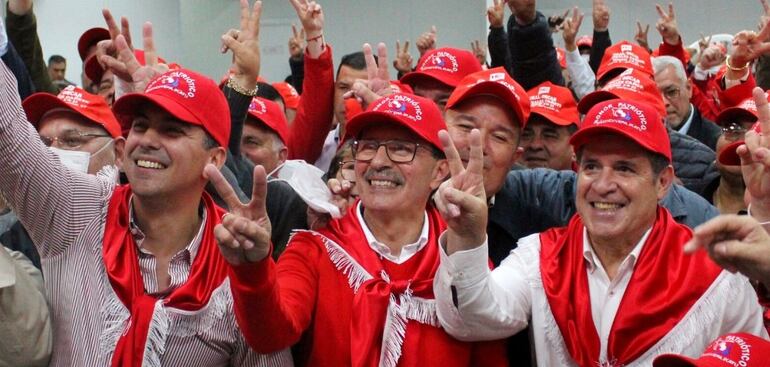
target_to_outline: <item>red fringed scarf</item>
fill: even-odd
[[[391,281],[382,277],[385,272],[379,256],[370,248],[355,211],[359,208],[357,201],[344,218],[332,222],[318,233],[337,244],[350,257],[343,260],[335,259],[334,250],[329,250],[330,256],[338,269],[351,264],[349,259],[360,265],[367,274],[358,275],[371,275],[368,280],[363,281],[354,296],[353,314],[351,320],[351,360],[353,366],[365,366],[394,365],[398,363],[405,334],[395,336],[396,330],[385,330],[393,315],[389,308],[394,306],[390,299],[398,300],[401,307],[409,307],[403,303],[415,297],[434,300],[433,287],[433,279],[439,264],[438,247],[438,236],[445,230],[445,225],[437,210],[431,206],[427,207],[429,231],[428,242],[424,248],[406,262],[419,261],[410,281]],[[392,347],[397,345],[397,349],[388,347],[389,343]],[[381,353],[384,360],[380,361]]]
[[[686,226],[676,223],[666,208],[658,207],[657,216],[650,234],[643,247],[626,290],[620,304],[609,335],[607,357],[618,365],[627,365],[639,357],[667,334],[702,296],[721,272],[720,268],[710,260],[704,251],[689,256],[683,253],[682,246],[693,234]],[[600,341],[592,317],[591,304],[586,267],[583,255],[583,223],[579,215],[574,215],[567,227],[546,231],[540,235],[541,247],[541,271],[544,288],[550,307],[569,353],[579,366],[592,367],[599,365]]]
[[[103,247],[103,256],[107,274],[114,291],[120,300],[130,312],[129,326],[117,342],[111,366],[133,366],[138,367],[142,365],[148,335],[157,299],[145,294],[143,282],[139,267],[137,248],[129,229],[129,210],[131,190],[127,184],[116,188],[110,200],[105,227]],[[219,222],[224,211],[215,205],[211,198],[204,193],[202,199],[206,208],[207,218],[199,251],[193,262],[186,282],[161,301],[163,306],[189,311],[197,311],[207,305],[214,290],[221,285],[227,274],[226,262],[219,252],[213,233],[214,226]]]

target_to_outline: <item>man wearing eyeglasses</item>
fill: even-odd
[[[42,140],[59,158],[65,166],[89,174],[95,174],[104,167],[114,165],[116,157],[121,156],[125,141],[121,134],[120,126],[112,111],[103,98],[89,93],[82,89],[74,86],[68,86],[56,96],[46,93],[37,93],[25,99],[22,105],[29,121],[35,126]]]
[[[673,129],[679,132],[690,136],[698,140],[713,150],[716,150],[717,139],[721,133],[721,129],[717,125],[703,117],[700,112],[690,101],[692,94],[692,88],[684,68],[680,60],[671,56],[661,56],[652,59],[655,72],[654,79],[663,97],[667,114],[665,119],[667,124]]]
[[[243,248],[245,260],[232,264],[232,287],[237,320],[250,346],[259,352],[279,350],[298,343],[294,348],[297,365],[322,366],[491,366],[506,365],[503,346],[500,342],[467,343],[456,340],[439,327],[433,295],[433,278],[439,263],[437,238],[446,225],[429,199],[450,172],[437,133],[446,128],[437,105],[428,99],[409,94],[397,93],[377,100],[364,112],[351,119],[346,126],[346,138],[352,139],[355,177],[360,200],[351,205],[346,216],[332,221],[322,230],[296,232],[277,265],[270,256],[271,246],[255,227],[259,225],[259,216],[247,211],[227,215],[217,233],[217,239],[223,253]],[[230,188],[225,185],[216,185],[221,195],[228,198]]]

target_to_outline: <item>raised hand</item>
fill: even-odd
[[[733,48],[729,59],[729,63],[732,68],[739,69],[743,69],[751,62],[760,56],[770,51],[770,42],[766,41],[770,32],[770,24],[766,24],[758,33],[746,30],[740,32],[735,35],[732,42]],[[729,69],[727,77],[731,79],[737,79],[728,74],[733,71]]]
[[[565,19],[563,23],[562,32],[562,36],[564,40],[566,50],[571,52],[577,49],[576,38],[583,20],[584,16],[579,10],[578,7],[574,7],[572,12],[572,16]]]
[[[758,29],[760,30],[766,26],[770,20],[770,4],[769,6],[767,0],[760,0],[761,3],[763,7],[763,13],[760,17],[760,21],[758,25]]]
[[[659,16],[659,18],[656,24],[656,28],[660,34],[664,42],[670,45],[675,45],[679,44],[680,36],[676,19],[674,10],[673,3],[669,3],[667,14],[661,5],[656,4],[656,10]]]
[[[426,52],[428,52],[436,47],[437,29],[434,24],[429,31],[425,32],[417,39],[416,44],[421,58]]]
[[[480,131],[474,128],[470,134],[470,152],[467,167],[464,167],[459,154],[447,131],[443,130],[438,133],[449,165],[451,177],[440,186],[434,199],[437,208],[447,224],[447,254],[478,247],[485,241],[487,224],[488,210],[483,180],[483,151]]]
[[[491,27],[498,28],[503,27],[505,13],[504,0],[493,0],[493,5],[489,6],[487,10],[487,17]]]
[[[298,32],[295,25],[292,23],[292,36],[289,38],[288,45],[290,56],[291,58],[296,60],[300,59],[305,49],[306,44],[305,39],[305,32],[304,28]]]
[[[168,66],[159,62],[158,55],[155,48],[153,36],[152,23],[146,22],[142,27],[145,65],[140,64],[123,34],[117,35],[114,44],[117,51],[117,58],[112,56],[103,54],[98,56],[100,63],[107,69],[111,70],[116,77],[123,81],[123,92],[127,93],[132,92],[142,92],[151,80],[169,70]],[[102,42],[112,42],[110,41],[100,41],[100,47],[103,46]]]
[[[233,189],[225,179],[217,167],[209,163],[204,169],[204,177],[208,178],[229,208],[229,212],[223,216],[221,223],[215,227],[214,234],[222,254],[231,265],[239,265],[250,262],[260,261],[269,255],[271,244],[271,224],[266,211],[265,205],[267,186],[267,182],[265,170],[260,164],[254,168],[253,191],[251,201],[243,204],[238,198]]]
[[[355,81],[350,90],[343,95],[343,98],[355,97],[362,103],[364,108],[374,101],[382,97],[393,93],[390,83],[390,78],[388,70],[387,53],[386,47],[384,43],[378,43],[378,60],[375,61],[371,47],[368,43],[363,45],[363,50],[366,63],[367,76],[367,80],[363,80],[359,79]]]
[[[770,236],[760,223],[750,216],[726,215],[721,215],[697,227],[693,232],[693,237],[685,246],[685,253],[691,253],[701,249],[706,250],[711,258],[722,267],[732,272],[738,271],[752,279],[761,281],[766,287],[770,286]]]
[[[648,33],[650,25],[648,24],[643,28],[640,22],[637,20],[637,31],[634,38],[637,43],[642,47],[649,50]]]
[[[750,204],[751,215],[762,221],[770,220],[770,132],[770,107],[764,92],[758,87],[753,90],[753,96],[757,109],[762,133],[758,133],[752,130],[746,133],[745,144],[738,147],[737,152],[741,159],[741,168]]]
[[[306,36],[308,53],[311,58],[315,58],[319,57],[325,48],[323,36],[324,21],[324,14],[321,5],[315,1],[301,0],[290,0],[291,5],[293,6],[302,25]]]
[[[393,62],[393,66],[398,72],[403,73],[407,73],[412,71],[413,65],[413,59],[409,52],[409,40],[405,41],[403,48],[401,48],[399,39],[396,42],[396,55]]]
[[[251,10],[247,0],[240,0],[240,29],[231,29],[221,37],[222,43],[221,52],[232,51],[232,58],[233,60],[231,68],[236,83],[241,87],[247,90],[253,90],[256,86],[257,81],[260,71],[261,62],[259,44],[259,34],[260,20],[262,8],[262,2],[257,0]]]
[[[121,23],[119,28],[111,12],[107,9],[103,9],[102,14],[110,34],[110,38],[113,43],[107,45],[112,45],[112,48],[108,48],[109,54],[113,55],[116,51],[114,43],[118,35],[123,35],[129,48],[133,50],[132,38],[130,33],[130,29],[128,19],[125,17],[121,17]]]
[[[706,48],[700,53],[700,58],[698,62],[699,67],[704,70],[708,70],[715,66],[721,65],[725,60],[726,56],[722,48],[716,45],[711,45]]]
[[[487,47],[485,44],[481,44],[479,40],[475,40],[475,42],[471,42],[471,49],[474,55],[477,59],[481,65],[485,65],[487,60]]]
[[[610,11],[604,0],[593,0],[592,5],[592,12],[594,31],[603,32],[608,30],[609,23],[610,19]]]

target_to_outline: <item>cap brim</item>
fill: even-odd
[[[410,86],[411,88],[415,88],[411,83],[417,83],[421,80],[429,79],[432,80],[437,81],[450,87],[456,88],[459,83],[459,79],[454,78],[444,73],[432,73],[429,71],[414,71],[404,75],[399,81]]]
[[[28,120],[33,126],[37,128],[41,118],[47,112],[55,108],[63,108],[82,115],[80,111],[75,110],[73,107],[57,98],[55,95],[48,93],[44,93],[36,93],[30,96],[23,101],[22,106],[26,114]],[[84,117],[89,118],[89,117],[84,115]]]
[[[98,42],[98,41],[110,39],[110,34],[108,30],[100,27],[95,27],[97,28],[92,28],[84,32],[81,36],[78,41],[78,49],[79,55],[82,61],[85,61],[87,55],[86,55],[90,46]]]
[[[537,115],[555,124],[560,126],[579,125],[579,121],[571,121],[562,117],[558,114],[554,112],[538,111],[530,111],[530,119],[532,115]]]
[[[623,136],[629,139],[648,151],[658,154],[662,154],[656,151],[656,148],[645,142],[641,142],[626,130],[621,128],[615,124],[605,124],[603,125],[593,125],[579,129],[570,139],[570,143],[573,147],[575,151],[578,151],[580,147],[591,141],[593,136],[604,133],[611,133]]]
[[[700,365],[698,360],[683,356],[679,355],[671,354],[666,354],[658,356],[654,359],[653,363],[653,367],[712,367],[711,365],[700,363]]]
[[[432,137],[426,136],[411,125],[407,124],[396,118],[391,114],[385,112],[375,111],[368,111],[357,115],[347,122],[345,136],[343,142],[356,137],[367,127],[372,126],[381,126],[387,124],[393,124],[407,128],[422,139],[430,143],[439,150],[443,150],[438,141],[438,137]]]
[[[583,97],[578,104],[578,111],[583,114],[587,114],[588,111],[595,105],[601,102],[608,100],[615,99],[619,99],[619,96],[609,91],[600,90],[591,93]]]
[[[93,55],[85,61],[85,65],[84,69],[86,76],[93,82],[99,84],[104,74],[104,70],[97,60],[97,55]]]
[[[512,108],[520,123],[522,129],[526,123],[528,116],[525,116],[519,101],[516,97],[515,93],[500,83],[489,81],[484,81],[474,85],[455,98],[451,98],[446,107],[448,109],[458,105],[470,97],[484,95],[491,95],[500,99]]]
[[[167,112],[177,119],[198,126],[203,126],[202,122],[198,120],[196,116],[173,100],[161,95],[150,95],[142,93],[131,93],[120,98],[113,104],[113,110],[120,124],[124,135],[130,129],[133,119],[141,105],[148,103],[157,107]]]
[[[732,122],[756,122],[758,118],[757,115],[743,108],[737,107],[730,107],[720,112],[714,122],[720,126],[724,126]]]
[[[718,153],[718,158],[719,162],[723,165],[730,166],[740,166],[741,163],[740,158],[737,153],[737,148],[745,143],[742,139],[741,141],[734,142],[725,147],[722,151]]]

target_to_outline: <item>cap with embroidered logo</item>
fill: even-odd
[[[120,125],[110,107],[102,97],[97,95],[91,94],[80,88],[75,86],[67,86],[57,96],[47,93],[36,93],[28,97],[23,101],[22,105],[29,121],[37,128],[40,122],[46,113],[55,109],[66,109],[74,112],[101,126],[113,137],[121,137],[121,131]]]
[[[432,79],[451,87],[457,87],[462,79],[469,74],[482,70],[481,65],[471,51],[447,47],[432,50],[425,53],[418,62],[415,71],[406,74],[400,80],[402,83],[407,84],[414,88],[415,83],[425,79]]]
[[[647,50],[636,44],[631,43],[627,41],[622,41],[606,49],[597,72],[596,79],[602,81],[607,74],[614,70],[621,69],[634,69],[639,71],[652,77],[654,73],[651,60],[651,56]]]
[[[447,109],[452,108],[471,97],[481,95],[491,95],[500,99],[510,106],[519,120],[522,128],[523,128],[530,115],[530,100],[525,90],[501,67],[485,70],[471,74],[464,78],[455,90],[450,96],[447,102]]]
[[[719,337],[708,346],[699,358],[690,358],[682,355],[666,354],[658,356],[653,362],[653,367],[763,367],[770,366],[770,342],[757,336],[746,333],[734,333]]]
[[[550,82],[545,82],[531,89],[528,93],[530,101],[531,112],[530,117],[535,114],[539,115],[557,125],[564,126],[568,126],[574,124],[578,125],[580,121],[576,102],[571,92],[568,88],[556,85]]]
[[[600,90],[595,91],[583,97],[578,104],[578,110],[585,114],[591,107],[599,102],[611,99],[620,99],[640,101],[648,104],[654,107],[662,116],[666,116],[666,110],[662,95],[658,89],[657,85],[649,75],[634,69],[627,69],[609,82]]]
[[[289,134],[288,126],[285,115],[279,104],[261,97],[254,97],[251,102],[248,109],[248,115],[252,117],[271,130],[276,133],[284,144],[288,146]]]

